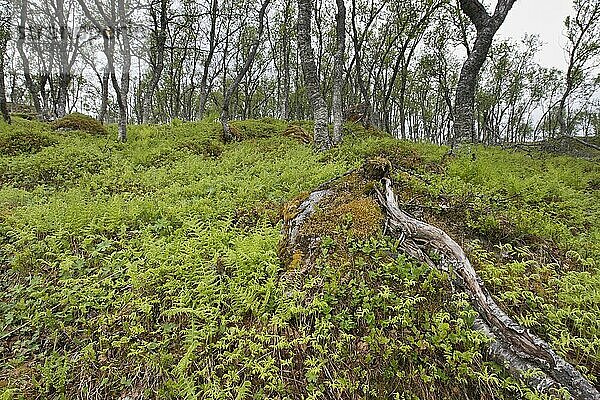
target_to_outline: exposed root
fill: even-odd
[[[513,373],[518,375],[539,391],[545,393],[560,387],[566,388],[575,400],[600,400],[600,394],[590,382],[575,368],[552,350],[546,342],[517,323],[502,311],[485,288],[462,248],[442,230],[419,220],[414,219],[399,208],[390,179],[384,179],[385,187],[383,191],[377,190],[378,199],[386,214],[386,226],[388,234],[401,238],[403,250],[411,256],[431,266],[451,273],[456,279],[456,286],[469,294],[473,306],[480,316],[473,326],[495,340],[490,347],[490,353],[496,360],[504,365]],[[427,255],[431,250],[440,256],[440,261],[435,263]],[[531,373],[532,369],[539,371]]]
[[[384,213],[384,234],[400,239],[400,251],[434,268],[448,272],[452,276],[456,289],[468,293],[472,305],[479,315],[473,327],[492,339],[488,349],[492,357],[514,375],[524,380],[531,387],[542,393],[550,393],[561,388],[566,389],[575,400],[600,400],[600,393],[577,369],[562,358],[543,340],[517,323],[500,308],[486,289],[460,245],[441,229],[411,217],[400,208],[389,179],[383,178],[384,188],[374,188],[378,203]],[[286,218],[284,226],[284,246],[291,263],[304,269],[308,268],[316,262],[319,246],[319,233],[310,234],[307,230],[312,230],[310,223],[318,209],[332,204],[331,199],[349,192],[349,186],[358,181],[363,186],[360,191],[366,196],[366,189],[389,172],[389,164],[372,160],[359,171],[355,171],[349,176],[322,186],[293,205],[293,211]]]
[[[309,144],[312,143],[313,139],[312,135],[305,130],[301,127],[297,125],[289,125],[283,133],[283,135],[297,140],[305,144]]]

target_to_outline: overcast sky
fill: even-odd
[[[516,39],[522,38],[526,33],[539,35],[540,38],[544,45],[537,58],[537,61],[544,66],[551,67],[564,68],[566,63],[563,50],[564,44],[563,30],[565,17],[572,13],[572,0],[517,0],[513,8],[508,15],[507,19],[497,35],[504,37],[512,37]]]

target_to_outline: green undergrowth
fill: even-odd
[[[49,127],[56,131],[77,131],[84,132],[89,134],[102,136],[107,134],[107,131],[101,122],[90,116],[79,113],[73,113],[67,115],[52,122]]]
[[[51,140],[24,150],[1,151],[0,166],[0,398],[158,398],[163,399],[228,398],[395,398],[399,399],[540,398],[486,357],[484,337],[469,328],[474,315],[465,298],[452,292],[447,276],[405,259],[390,257],[396,244],[378,232],[369,237],[354,233],[345,245],[354,256],[340,264],[327,261],[334,244],[325,240],[317,266],[291,283],[286,265],[277,257],[283,204],[362,163],[366,157],[383,156],[393,163],[395,181],[408,210],[443,226],[464,244],[487,285],[509,312],[541,335],[591,377],[599,375],[600,233],[600,169],[597,164],[572,158],[525,154],[478,148],[449,157],[445,147],[402,142],[356,127],[348,127],[347,139],[340,148],[320,155],[304,144],[280,135],[288,124],[274,120],[233,122],[246,139],[226,146],[220,142],[219,124],[211,121],[130,127],[128,143],[115,142],[115,127],[109,126],[107,138],[68,131],[54,134],[47,125],[15,118],[14,126],[0,125],[0,139],[17,132]],[[352,207],[339,206],[339,223],[328,227],[343,234]]]

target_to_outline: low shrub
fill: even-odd
[[[10,130],[6,130],[0,133],[0,154],[11,156],[21,154],[31,154],[36,153],[46,147],[56,144],[56,139],[44,132],[33,130],[25,130],[18,126],[17,126]]]
[[[190,138],[178,144],[177,148],[181,150],[186,150],[196,155],[202,155],[214,158],[216,158],[220,156],[224,150],[224,145],[220,142],[216,140],[208,138]]]
[[[94,135],[106,135],[107,132],[104,126],[97,120],[89,116],[79,113],[73,113],[56,120],[51,123],[51,128],[54,130],[79,131],[88,133]]]
[[[262,138],[271,137],[283,131],[287,126],[284,121],[275,120],[271,118],[263,118],[261,119],[254,119],[242,121],[235,121],[231,123],[231,126],[238,131],[241,139]]]
[[[59,187],[76,180],[87,173],[98,173],[107,163],[106,156],[96,146],[83,146],[74,144],[60,148],[50,147],[31,156],[24,155],[10,159],[4,159],[0,161],[0,183],[9,184],[15,187],[27,189],[32,189],[38,186],[48,186]]]

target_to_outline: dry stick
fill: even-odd
[[[455,275],[459,287],[470,295],[472,304],[481,316],[474,322],[474,328],[483,332],[494,341],[490,344],[490,352],[495,359],[508,367],[510,371],[526,380],[528,384],[541,392],[547,393],[554,388],[562,387],[569,391],[572,397],[577,400],[600,400],[600,393],[579,371],[554,352],[546,342],[517,323],[502,311],[485,288],[462,248],[443,230],[411,217],[399,208],[390,180],[385,178],[385,191],[377,190],[377,196],[387,215],[386,225],[392,234],[404,238],[402,246],[408,254],[433,267],[447,271]],[[426,254],[424,250],[435,250],[442,258],[441,263],[435,264]],[[530,370],[538,370],[533,375]]]

